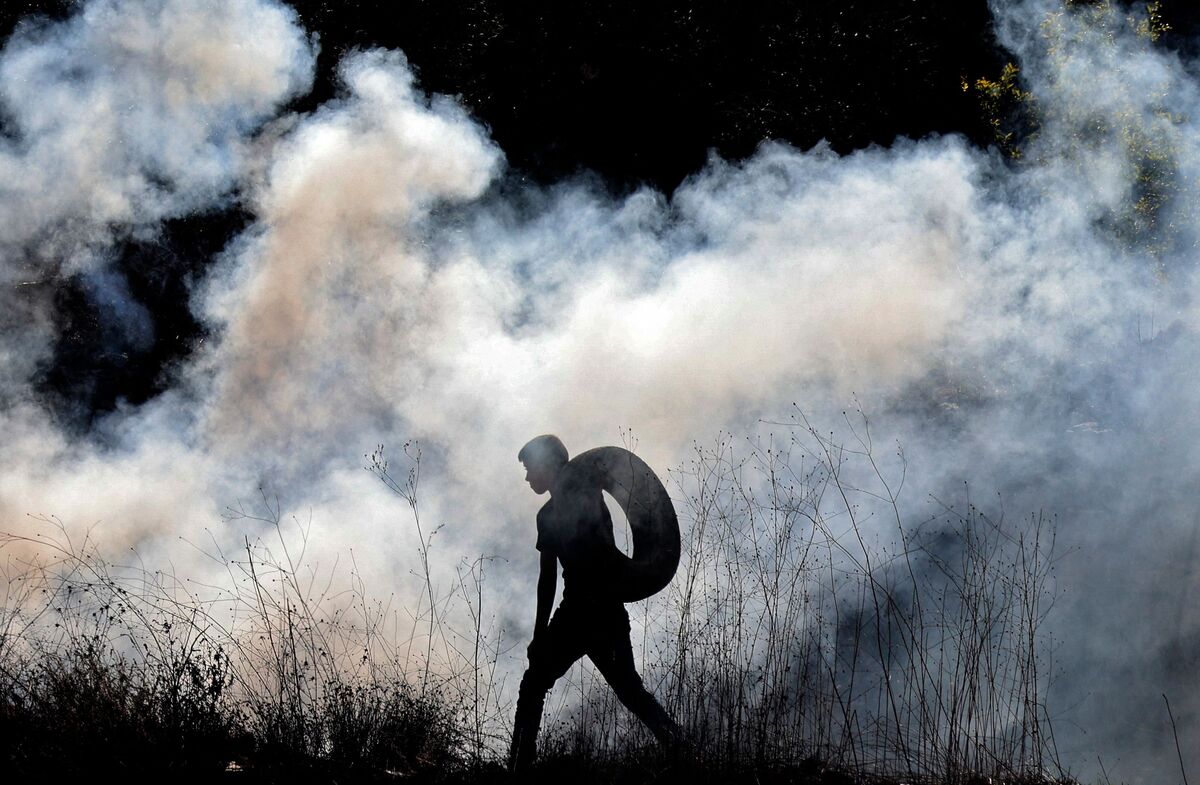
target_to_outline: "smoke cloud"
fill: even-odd
[[[152,232],[160,221],[220,205],[244,173],[249,133],[285,101],[311,84],[314,55],[292,12],[282,6],[242,0],[205,4],[203,10],[182,2],[149,3],[112,1],[87,3],[75,17],[61,24],[20,24],[0,55],[0,97],[6,134],[0,141],[0,269],[6,339],[0,378],[21,385],[43,357],[52,327],[44,324],[49,306],[40,295],[54,278],[104,268],[114,241]],[[118,309],[129,297],[110,281],[103,304]],[[24,334],[16,352],[14,333]]]
[[[464,555],[498,555],[494,586],[510,636],[525,636],[532,618],[533,516],[539,501],[523,486],[515,452],[533,434],[557,432],[573,453],[634,434],[640,455],[662,472],[682,461],[692,440],[766,430],[795,403],[824,423],[860,399],[882,436],[903,444],[910,471],[905,511],[924,517],[925,494],[953,495],[965,480],[981,495],[999,493],[1006,510],[1055,512],[1066,549],[1051,626],[1061,644],[1054,694],[1061,751],[1086,771],[1097,749],[1120,751],[1109,773],[1132,780],[1170,771],[1158,694],[1170,692],[1184,734],[1196,732],[1196,530],[1198,329],[1193,218],[1200,148],[1196,67],[1153,45],[1120,15],[1065,10],[1046,0],[1009,4],[995,13],[1002,40],[1016,55],[1041,123],[1018,165],[952,137],[905,141],[844,156],[768,143],[746,162],[712,161],[668,198],[647,189],[617,200],[582,183],[504,189],[504,154],[453,100],[422,93],[400,52],[357,52],[341,63],[341,96],[306,116],[276,117],[282,105],[311,84],[314,50],[290,9],[265,0],[196,3],[93,0],[68,22],[22,26],[0,54],[0,99],[9,134],[0,144],[0,433],[0,531],[32,532],[29,513],[53,514],[114,550],[131,547],[201,576],[209,565],[178,540],[238,543],[254,522],[220,522],[220,511],[265,483],[311,524],[314,561],[358,547],[358,569],[370,589],[407,596],[416,543],[395,501],[361,468],[364,451],[414,438],[425,444],[422,514],[439,526],[434,569],[447,576]],[[147,322],[107,267],[115,241],[153,234],[162,221],[226,204],[237,192],[255,218],[197,281],[190,307],[213,332],[170,390],[144,406],[116,411],[84,439],[59,431],[29,385],[57,330],[45,280],[83,272],[135,335]],[[1137,209],[1157,171],[1169,195],[1153,210]]]

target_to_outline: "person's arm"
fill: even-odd
[[[537,588],[537,607],[533,637],[529,649],[531,653],[548,623],[555,596],[557,584],[557,557],[552,553],[542,552],[540,572]]]

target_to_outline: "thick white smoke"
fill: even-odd
[[[617,441],[631,427],[648,462],[663,469],[679,463],[691,441],[785,415],[792,401],[822,417],[840,411],[857,394],[910,459],[911,509],[965,480],[1016,508],[1058,512],[1069,557],[1059,574],[1064,597],[1052,620],[1060,641],[1060,741],[1086,770],[1094,748],[1120,749],[1114,777],[1151,777],[1168,766],[1156,699],[1169,690],[1190,733],[1200,706],[1178,652],[1195,649],[1200,620],[1184,611],[1194,580],[1196,433],[1194,230],[1189,220],[1199,160],[1196,78],[1121,19],[1066,12],[1045,0],[1005,6],[996,17],[1034,96],[1042,126],[1016,166],[951,136],[838,156],[821,146],[806,152],[770,143],[744,163],[711,162],[668,199],[647,190],[617,201],[570,182],[511,203],[489,188],[504,176],[502,153],[453,101],[421,93],[400,53],[358,52],[341,64],[342,97],[311,114],[260,127],[312,77],[313,52],[290,10],[263,0],[199,4],[95,1],[66,23],[21,29],[0,56],[0,97],[15,136],[0,147],[0,299],[12,317],[1,317],[5,453],[0,459],[0,530],[30,531],[26,512],[58,514],[70,527],[91,526],[106,545],[174,559],[179,572],[206,568],[175,540],[240,542],[248,523],[221,524],[217,513],[264,481],[313,523],[314,560],[359,547],[358,568],[372,590],[406,597],[415,543],[393,499],[360,467],[372,445],[418,438],[427,446],[422,514],[439,526],[435,570],[448,576],[462,557],[498,555],[495,590],[511,638],[524,636],[532,616],[532,516],[539,502],[522,483],[515,451],[534,434],[557,432],[572,451]],[[51,309],[21,283],[103,267],[114,239],[153,232],[158,221],[218,205],[239,188],[256,220],[214,263],[191,304],[214,336],[191,360],[179,386],[148,405],[109,417],[104,447],[57,432],[28,389],[28,377],[54,334]],[[1134,225],[1148,148],[1168,162],[1173,199],[1153,215],[1164,226],[1149,254]]]
[[[0,419],[6,450],[0,488],[0,512],[7,530],[22,529],[25,513],[57,513],[81,526],[106,520],[119,542],[132,542],[158,534],[183,519],[199,524],[207,492],[203,455],[168,436],[143,457],[137,442],[124,443],[115,453],[99,453],[58,433],[28,387],[32,374],[47,357],[55,332],[52,296],[57,280],[76,274],[103,276],[115,242],[134,236],[153,235],[161,221],[221,205],[246,174],[253,159],[250,134],[286,100],[309,87],[315,61],[312,49],[291,10],[278,4],[241,0],[204,3],[103,0],[87,4],[68,22],[20,24],[0,55],[0,99],[8,136],[0,140],[0,360]],[[110,287],[104,304],[130,320],[145,317],[121,286]],[[165,518],[175,499],[190,500]],[[130,421],[124,431],[143,427]]]

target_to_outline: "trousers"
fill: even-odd
[[[589,658],[611,687],[622,704],[636,715],[664,746],[669,746],[679,738],[679,727],[657,700],[646,690],[636,669],[633,657],[628,616],[623,605],[616,603],[597,606],[589,604],[570,605],[564,600],[541,635],[534,641],[529,654],[529,664],[520,684],[509,761],[510,770],[520,770],[531,764],[536,756],[536,740],[541,721],[546,694],[560,677],[585,654]]]

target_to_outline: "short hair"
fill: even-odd
[[[536,437],[523,446],[518,454],[518,460],[527,465],[531,463],[538,464],[543,464],[547,463],[557,467],[567,463],[569,456],[568,452],[563,443],[558,437],[550,434],[545,434]]]

